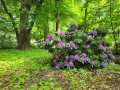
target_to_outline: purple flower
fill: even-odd
[[[105,52],[107,49],[106,47],[103,48]]]
[[[113,54],[110,54],[110,56],[113,56]]]
[[[94,32],[91,30],[88,32],[91,34]]]
[[[94,34],[97,34],[97,31],[94,31]]]
[[[87,61],[91,60],[87,57],[85,57],[85,60]]]
[[[75,47],[75,44],[72,44],[72,47]]]
[[[57,69],[59,69],[59,67],[57,66],[54,67]]]
[[[112,62],[112,60],[110,59],[107,61]]]
[[[71,34],[72,34],[72,32],[68,32]]]
[[[53,35],[51,34],[47,36],[48,38],[53,37]]]
[[[107,46],[106,49],[107,50],[108,50]]]
[[[80,33],[81,36],[83,33]]]
[[[87,48],[90,48],[90,45],[87,45]]]
[[[67,64],[67,67],[70,67],[70,64]]]
[[[95,29],[94,27],[93,30]]]
[[[107,54],[104,54],[104,57],[107,57]]]
[[[73,58],[75,56],[71,55],[70,54],[70,58]]]
[[[46,43],[49,43],[51,41],[48,39],[46,39]]]
[[[78,30],[76,27],[74,30]]]
[[[67,43],[62,43],[63,46],[67,45],[65,44]]]
[[[89,40],[93,39],[93,37],[87,37],[87,40]]]
[[[81,57],[81,61],[84,61],[85,60],[84,57]]]
[[[68,45],[68,43],[65,43],[65,45]]]
[[[109,30],[104,31],[107,33],[109,33]]]
[[[46,42],[43,42],[43,44],[46,44]]]
[[[58,62],[57,66],[60,67],[60,64]]]
[[[91,61],[92,66],[94,64],[96,63],[93,61]]]
[[[102,64],[103,66],[107,66],[106,65],[103,61]]]
[[[73,41],[70,41],[71,44],[73,44]]]
[[[53,37],[55,41],[56,38],[57,37]]]
[[[62,41],[60,41],[58,42],[62,44]]]
[[[114,60],[115,60],[115,56],[114,58],[113,54],[111,58]]]
[[[61,45],[61,43],[56,44],[60,47]]]
[[[65,35],[65,32],[60,32],[60,35]]]
[[[104,59],[104,61],[107,61],[107,59]]]
[[[98,25],[101,27],[102,27],[102,25]]]
[[[75,55],[75,60],[78,60],[79,59],[79,55]]]
[[[56,62],[56,60],[53,60],[53,62]]]
[[[73,62],[68,63],[72,66],[73,64]]]
[[[103,48],[103,44],[102,46],[100,43],[99,48]]]
[[[86,53],[83,53],[82,56],[86,56]]]
[[[51,53],[54,54],[54,52]]]
[[[108,51],[110,52],[111,55],[112,53],[112,51]]]
[[[79,29],[79,26],[75,26],[76,29]]]
[[[55,55],[56,60],[58,57],[58,55]]]
[[[66,56],[66,59],[70,58],[68,57],[70,56]]]
[[[68,24],[71,25],[73,25],[73,23]]]
[[[102,42],[105,43],[107,41],[103,40]]]
[[[69,30],[73,30],[70,28],[66,29]]]
[[[66,63],[67,65],[67,61],[63,61]]]

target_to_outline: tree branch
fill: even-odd
[[[12,23],[17,37],[18,40],[19,36],[18,30],[15,26],[15,21],[13,19],[13,15],[10,13],[9,13],[4,1],[2,0],[0,0],[3,7],[5,11],[12,20]]]

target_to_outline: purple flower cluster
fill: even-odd
[[[91,59],[87,57],[86,58],[85,56],[85,60],[88,61]]]
[[[100,43],[99,48],[103,48],[103,44],[102,46]]]
[[[92,66],[94,63],[95,65],[95,61],[91,61]]]
[[[90,48],[90,45],[87,45],[87,48]]]
[[[83,53],[82,56],[86,56],[86,53]]]
[[[65,32],[60,32],[60,35],[65,35]]]
[[[91,34],[94,32],[91,30],[88,32]]]
[[[79,28],[79,26],[75,26],[74,30],[78,30]]]
[[[46,43],[49,43],[51,41],[48,39],[46,39]]]
[[[47,36],[48,38],[53,37],[53,35],[51,34]]]
[[[76,23],[71,23],[68,25],[74,25]]]
[[[57,69],[59,69],[60,65],[61,64],[58,64],[54,67]]]
[[[94,34],[97,34],[97,31],[94,31]]]
[[[71,55],[70,54],[70,58],[73,58],[75,56]]]
[[[73,44],[70,46],[75,47],[76,47],[76,46],[73,41],[70,41],[70,44]]]
[[[109,30],[104,31],[107,33],[109,33]]]
[[[68,45],[70,44],[67,43],[62,43],[63,46]]]
[[[89,33],[92,34],[97,34],[97,31],[94,31],[90,30]]]
[[[84,61],[85,60],[84,57],[81,57],[81,61]]]
[[[89,65],[90,62],[91,66],[96,66],[98,64],[104,66],[106,66],[110,61],[115,59],[115,58],[112,53],[112,51],[108,52],[108,48],[103,45],[106,45],[104,41],[104,44],[103,41],[99,39],[101,33],[98,32],[110,33],[109,32],[108,30],[103,31],[99,31],[99,29],[102,25],[98,26],[100,27],[95,29],[96,28],[94,28],[88,32],[83,32],[79,30],[78,31],[79,27],[80,26],[82,30],[83,25],[78,25],[76,26],[75,27],[75,23],[71,23],[69,28],[67,30],[69,31],[65,32],[60,32],[60,36],[59,34],[58,37],[56,37],[51,34],[47,36],[49,38],[45,40],[46,41],[42,43],[46,44],[47,43],[48,47],[50,42],[51,43],[52,43],[52,39],[55,48],[53,48],[54,50],[52,62],[54,63],[55,67],[55,69],[64,68],[73,66],[73,64],[74,64],[76,68],[76,63],[72,63],[77,60],[78,64],[80,62],[82,64]],[[96,43],[101,43],[98,46],[94,45],[90,40],[94,41],[95,39]],[[78,43],[77,40],[80,40],[81,38],[82,42],[83,43]],[[92,53],[88,53],[91,51],[95,53],[92,57]],[[77,30],[78,34],[77,35],[75,30]],[[60,39],[60,41],[59,42],[56,40]],[[99,57],[100,54],[103,57]],[[99,55],[98,56],[97,54],[99,53]],[[98,34],[98,38],[97,36]],[[85,39],[86,37],[86,41]],[[95,52],[99,52],[97,53]],[[65,42],[62,42],[63,41]],[[51,45],[53,44],[50,44]],[[97,61],[98,60],[100,61]]]
[[[78,60],[79,59],[79,55],[75,55],[75,60]]]
[[[103,61],[102,64],[103,66],[107,66],[106,65]]]
[[[104,54],[104,57],[107,57],[107,54]]]
[[[87,40],[89,40],[93,39],[93,37],[87,37]]]

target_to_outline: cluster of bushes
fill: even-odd
[[[75,23],[71,23],[69,28],[68,28],[66,32],[60,32],[60,34],[56,37],[52,35],[53,34],[48,35],[48,38],[44,43],[47,49],[51,52],[52,52],[54,58],[51,59],[52,63],[55,67],[57,69],[61,69],[77,67],[82,67],[80,66],[89,67],[103,67],[107,65],[113,60],[115,59],[115,58],[112,53],[112,51],[109,51],[108,47],[106,47],[106,42],[107,41],[103,40],[106,34],[110,33],[109,32],[108,30],[103,30],[101,25],[97,28],[93,28],[93,30],[87,31],[85,33],[85,26],[84,24],[80,25],[81,24],[76,25]]]

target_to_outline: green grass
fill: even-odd
[[[50,64],[50,59],[52,56],[47,50],[37,49],[33,49],[33,48],[27,51],[23,51],[15,49],[4,49],[0,50],[0,90],[50,90],[48,89],[57,90],[70,90],[68,89],[77,90],[87,90],[96,89],[96,88],[101,90],[102,89],[111,89],[115,90],[119,89],[120,85],[120,65],[112,63],[104,68],[90,71],[88,69],[84,69],[82,68],[78,69],[74,68],[75,69],[61,70],[55,70]]]

